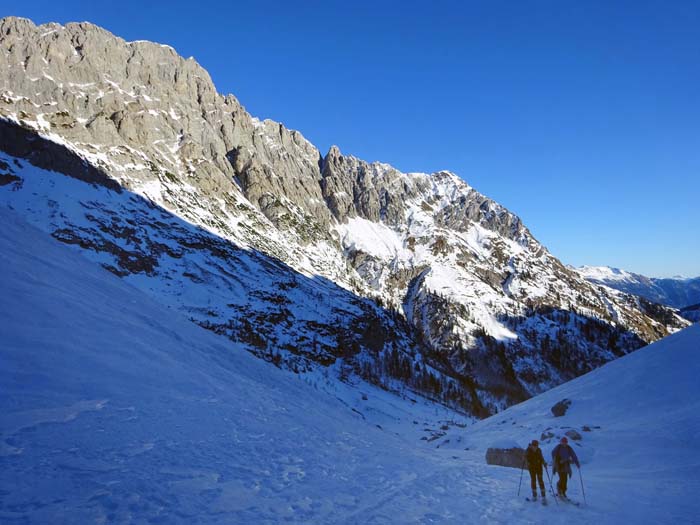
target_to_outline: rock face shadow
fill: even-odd
[[[188,222],[146,198],[122,187],[100,168],[91,165],[66,146],[47,140],[12,122],[1,119],[0,149],[47,172],[31,171],[19,161],[0,165],[6,184],[3,188],[9,205],[40,177],[48,178],[38,188],[46,193],[27,197],[37,209],[41,228],[48,231],[56,240],[77,247],[108,270],[152,294],[157,300],[181,311],[200,326],[235,341],[260,358],[297,373],[312,372],[318,365],[331,368],[343,381],[355,376],[398,394],[405,389],[464,412],[480,413],[481,407],[475,390],[447,364],[433,358],[413,327],[398,312],[358,295],[319,275],[304,275],[280,260],[255,249],[240,246],[201,227]],[[68,184],[64,195],[70,195],[71,202],[60,202],[52,197],[53,185]]]
[[[329,367],[345,382],[354,376],[396,393],[406,390],[481,418],[540,392],[538,385],[569,380],[625,353],[624,348],[638,348],[644,342],[634,334],[580,314],[549,307],[534,308],[530,316],[503,316],[498,321],[521,334],[532,334],[538,355],[517,340],[505,343],[478,332],[474,348],[435,348],[414,325],[393,309],[357,295],[322,276],[302,274],[279,259],[255,249],[244,247],[184,220],[146,198],[122,187],[100,167],[92,165],[65,145],[50,141],[10,120],[0,118],[0,149],[41,169],[60,173],[78,185],[66,192],[71,202],[54,200],[48,190],[31,202],[44,217],[41,226],[60,242],[77,246],[108,270],[154,295],[158,300],[185,313],[194,323],[239,343],[260,358],[297,373],[311,372],[318,366]],[[25,182],[20,165],[0,164],[0,187],[9,196],[21,193]],[[537,329],[537,322],[576,324],[589,339],[577,342],[566,330],[549,333]],[[409,298],[425,274],[423,269],[409,283]]]

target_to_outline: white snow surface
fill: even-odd
[[[397,259],[406,260],[410,258],[410,252],[404,248],[404,242],[396,232],[384,224],[367,220],[361,217],[349,218],[346,224],[341,224],[336,227],[341,236],[341,240],[346,247],[354,250],[363,252],[385,260]]]
[[[402,523],[693,523],[698,515],[700,408],[700,326],[696,325],[484,421],[464,428],[452,424],[461,417],[369,388],[320,385],[324,377],[297,377],[256,359],[227,340],[202,329],[26,222],[12,210],[0,207],[0,312],[0,523]],[[485,448],[500,443],[525,443],[549,428],[555,437],[543,443],[546,454],[565,427],[577,428],[584,437],[574,445],[582,460],[587,506],[534,505],[517,496],[519,470],[485,465]],[[573,402],[565,417],[554,419],[548,408],[565,396]],[[571,480],[570,496],[582,501],[577,479]],[[418,439],[428,429],[431,438]]]
[[[604,266],[591,266],[585,265],[574,269],[587,279],[595,281],[608,282],[637,282],[640,276],[621,269]]]

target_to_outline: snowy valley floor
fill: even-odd
[[[700,402],[700,329],[698,325],[485,421],[463,427],[451,425],[441,438],[429,442],[446,420],[466,421],[432,405],[413,404],[369,387],[354,389],[320,376],[300,378],[258,360],[223,339],[201,329],[25,222],[13,211],[0,209],[0,492],[0,524],[173,523],[263,524],[268,523],[406,524],[415,523],[693,523],[700,514]],[[553,434],[542,446],[547,456],[559,434],[575,428],[584,438],[574,445],[583,462],[587,507],[525,503],[528,480],[525,472],[521,497],[517,497],[519,470],[485,465],[485,449],[493,444],[526,443],[548,429]],[[567,416],[554,419],[548,409],[565,396],[573,401]],[[571,481],[570,496],[582,501],[578,472]]]

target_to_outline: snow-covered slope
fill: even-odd
[[[699,408],[698,373],[700,329],[697,325],[475,426],[459,429],[460,417],[431,406],[404,400],[369,386],[359,391],[317,375],[301,378],[232,348],[229,340],[201,328],[109,272],[26,223],[19,213],[0,207],[0,341],[0,522],[6,524],[84,523],[265,524],[290,523],[384,524],[467,523],[692,523],[697,516]],[[549,427],[569,426],[579,428],[584,424],[601,427],[584,434],[582,453],[588,508],[531,506],[516,496],[519,471],[484,465],[483,451],[496,440],[524,443]],[[549,405],[565,396],[574,400],[568,415],[554,422],[548,413]]]
[[[474,425],[466,431],[452,431],[443,439],[452,441],[445,446],[469,447],[478,455],[485,453],[486,447],[510,445],[524,447],[533,439],[538,439],[548,462],[552,450],[562,436],[567,435],[582,462],[581,477],[577,471],[570,483],[569,495],[580,502],[585,498],[580,485],[583,479],[586,499],[589,503],[587,523],[606,522],[608,512],[622,511],[626,518],[618,523],[694,523],[700,515],[700,503],[696,496],[700,491],[700,381],[700,325],[695,325],[664,339]],[[572,403],[564,416],[554,417],[550,408],[566,398]]]
[[[412,420],[432,411],[374,389],[335,391],[335,397],[320,393],[329,379],[319,375],[302,379],[261,361],[239,348],[232,352],[230,341],[201,328],[24,222],[16,213],[0,207],[0,310],[3,316],[0,325],[0,519],[1,523],[291,523],[376,522],[392,511],[384,502],[416,479],[422,454],[414,445],[419,442]],[[406,417],[405,428],[413,436],[411,444],[379,426],[395,424]],[[415,512],[445,512],[423,504],[402,512],[409,519]]]
[[[590,282],[607,286],[628,293],[641,296],[651,301],[677,308],[682,308],[696,304],[700,301],[700,277],[690,278],[679,277],[673,278],[658,278],[648,277],[616,268],[591,266],[583,266],[575,269]]]

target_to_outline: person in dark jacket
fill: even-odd
[[[566,499],[566,495],[568,479],[572,474],[571,463],[575,464],[580,469],[580,464],[576,454],[572,448],[568,444],[568,438],[562,437],[559,444],[553,449],[552,453],[553,473],[559,473],[559,478],[557,484],[557,494]]]
[[[546,466],[547,464],[543,457],[539,444],[537,440],[533,440],[527,448],[525,457],[527,466],[531,479],[531,484],[533,499],[537,499],[537,484],[538,482],[542,498],[546,498],[545,485],[543,479],[543,466]]]

